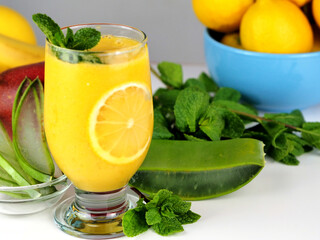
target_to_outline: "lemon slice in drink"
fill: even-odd
[[[116,88],[106,93],[96,104],[90,116],[89,123],[89,135],[92,147],[97,155],[109,162],[115,164],[123,164],[131,162],[135,160],[145,153],[148,147],[152,137],[153,121],[153,113],[152,96],[149,89],[144,85],[136,83],[129,83]]]

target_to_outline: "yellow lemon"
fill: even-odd
[[[239,33],[227,33],[229,34],[225,34],[221,40],[221,44],[222,43],[229,46],[240,49],[244,49],[243,48],[241,44]]]
[[[21,15],[21,14],[14,10],[8,7],[4,6],[0,6],[0,34],[4,35],[23,42],[31,44],[36,44],[36,37],[31,26],[24,16]]]
[[[270,53],[302,53],[311,51],[313,44],[313,35],[311,26],[306,17],[296,4],[286,0],[257,0],[247,11],[244,15],[240,27],[240,37],[242,45],[247,50]]]
[[[239,27],[241,19],[243,15],[250,5],[253,4],[254,0],[192,0],[193,9],[197,17],[202,24],[211,29],[221,32],[231,32],[237,30]]]
[[[311,0],[289,0],[294,3],[300,7],[305,5],[309,2],[311,2]]]
[[[128,163],[135,160],[145,153],[151,141],[153,125],[151,124],[153,116],[152,97],[150,92],[147,87],[141,84],[134,83],[130,83],[119,87],[105,94],[97,103],[90,116],[89,125],[89,133],[91,145],[96,153],[104,160],[114,164],[121,164]]]
[[[312,11],[314,19],[318,26],[320,27],[320,0],[313,0],[312,3]]]

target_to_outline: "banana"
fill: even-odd
[[[0,71],[3,71],[7,69],[20,66],[38,62],[44,61],[44,56],[45,54],[44,47],[27,43],[8,37],[4,35],[0,34]]]

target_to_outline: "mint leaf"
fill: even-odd
[[[187,202],[182,200],[181,198],[176,195],[172,195],[168,200],[167,198],[166,204],[170,205],[170,207],[173,212],[174,213],[179,215],[180,214],[184,214],[186,213],[190,210],[191,206],[191,202]]]
[[[245,129],[244,123],[243,122],[240,117],[236,114],[227,110],[221,109],[219,110],[223,112],[222,113],[224,121],[224,127],[222,130],[221,136],[223,137],[230,138],[237,138],[241,137]]]
[[[200,219],[200,215],[199,215],[195,213],[190,210],[189,210],[185,213],[177,216],[177,220],[182,224],[190,224],[195,222]]]
[[[152,139],[169,139],[173,137],[174,136],[168,129],[167,123],[160,110],[158,109],[154,109],[154,126]]]
[[[146,209],[148,210],[155,207],[160,207],[163,203],[167,199],[171,196],[172,196],[172,192],[165,189],[160,189],[156,194],[152,196],[152,200],[146,204]]]
[[[131,209],[126,212],[123,217],[122,223],[123,229],[124,234],[129,237],[133,237],[138,235],[148,230],[149,227],[147,223],[145,218],[145,214],[146,210],[142,210],[141,207],[137,209],[139,210],[133,209]]]
[[[71,48],[72,45],[73,47],[74,43],[74,37],[73,30],[68,27],[67,30],[66,36],[65,39],[65,44],[67,48]]]
[[[303,116],[300,110],[295,110],[290,113],[266,113],[264,116],[264,118],[272,120],[297,127],[302,127],[302,126],[305,121]]]
[[[160,76],[161,80],[168,86],[175,88],[181,88],[183,83],[182,84],[183,80],[182,66],[179,64],[169,62],[165,62],[165,61],[158,64],[158,69],[161,75]]]
[[[203,72],[199,75],[198,80],[203,83],[205,87],[207,92],[217,92],[219,88],[219,87],[213,79],[205,73]]]
[[[146,221],[148,225],[153,225],[161,222],[161,216],[159,212],[158,208],[154,208],[156,207],[152,208],[147,211],[145,215]]]
[[[151,201],[145,200],[149,203],[144,204],[143,199],[141,197],[137,203],[137,207],[128,211],[124,214],[123,221],[123,230],[125,235],[131,237],[135,236],[145,231],[150,227],[157,233],[163,236],[167,236],[171,234],[183,231],[182,224],[186,224],[196,222],[201,216],[195,213],[190,210],[192,203],[184,201],[179,197],[175,195],[170,191],[165,189],[161,189],[155,194],[150,197]]]
[[[206,111],[209,105],[209,96],[207,93],[196,88],[188,87],[180,92],[177,98],[174,108],[174,112],[176,119],[176,125],[179,130],[183,132],[195,132],[197,128],[198,121]]]
[[[204,91],[207,91],[205,84],[201,82],[198,79],[192,78],[189,79],[188,78],[183,87],[185,88],[190,87],[196,87]]]
[[[162,217],[161,222],[154,225],[152,225],[152,229],[157,233],[160,235],[165,236],[166,236],[170,235],[174,233],[181,232],[184,230],[181,224],[178,220],[177,218]]]
[[[173,109],[175,103],[178,96],[180,92],[180,90],[172,89],[168,89],[160,88],[155,92],[153,97],[154,101],[154,106],[168,109]]]
[[[302,127],[302,138],[309,142],[310,144],[319,149],[320,149],[320,122],[306,122],[308,123],[304,123]]]
[[[227,87],[221,87],[216,93],[213,100],[215,101],[222,100],[227,100],[235,102],[238,102],[240,100],[241,96],[240,92],[234,89]]]
[[[37,13],[32,16],[33,21],[35,22],[40,29],[45,35],[49,41],[50,42],[55,45],[59,46],[64,47],[64,36],[58,24],[53,21],[50,17],[45,14]]]
[[[65,37],[58,24],[45,14],[38,13],[31,16],[33,20],[37,25],[40,29],[46,36],[49,42],[50,42],[54,45],[65,48],[77,50],[86,50],[92,48],[97,45],[101,38],[101,33],[93,28],[80,28],[74,35],[72,29],[67,28],[67,33]],[[74,63],[75,62],[79,62],[79,59],[75,59],[75,58],[71,56],[65,57],[67,56],[59,56],[61,60],[69,60],[68,62]],[[84,55],[80,61],[93,62],[97,62],[93,59],[98,57],[87,57],[90,55]]]
[[[207,110],[206,114],[200,119],[199,124],[200,129],[213,141],[215,141],[220,140],[222,131],[225,127],[225,123],[222,111],[219,111],[219,109],[212,106],[210,106]]]
[[[91,28],[80,28],[74,35],[74,41],[72,47],[72,49],[79,50],[85,50],[93,48],[94,46],[98,44],[101,38],[101,33],[95,29]]]

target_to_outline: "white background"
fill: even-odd
[[[142,29],[148,36],[149,41],[150,58],[152,62],[169,61],[184,63],[204,63],[203,44],[203,32],[204,28],[198,21],[193,12],[192,7],[191,0],[0,0],[0,4],[14,8],[21,13],[32,23],[31,15],[38,12],[45,13],[54,19],[60,26],[64,26],[83,23],[102,22],[116,23],[129,25]],[[34,28],[40,45],[44,45],[44,36],[32,22],[33,29]]]

